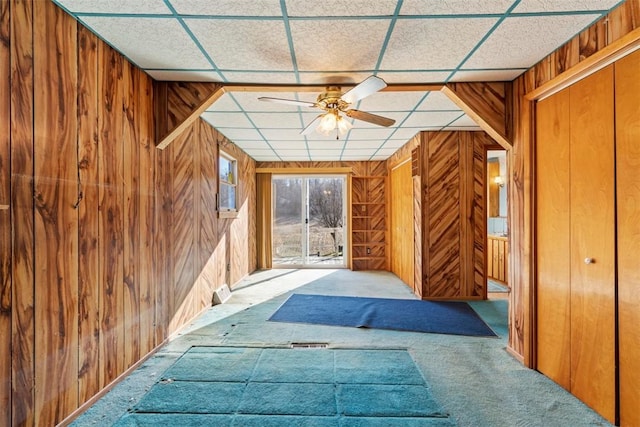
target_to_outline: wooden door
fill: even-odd
[[[638,251],[640,244],[640,105],[640,80],[638,76],[640,69],[640,50],[615,63],[616,103],[616,164],[617,182],[618,276],[619,355],[620,421],[622,426],[640,426],[640,421],[640,312],[640,264],[638,260]]]
[[[414,248],[413,185],[411,166],[411,162],[407,161],[391,170],[390,174],[391,190],[391,253],[390,258],[392,271],[402,280],[414,290]]]
[[[570,190],[571,290],[570,294],[571,326],[571,392],[611,422],[615,421],[616,386],[615,381],[615,263],[614,126],[613,66],[610,66],[570,86]]]
[[[537,184],[537,210],[536,214],[537,240],[537,369],[570,391],[570,264],[569,260],[570,246],[569,232],[570,226],[570,210],[569,141],[570,137],[569,114],[570,94],[568,88],[537,103],[536,156]]]

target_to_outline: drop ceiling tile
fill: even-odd
[[[298,68],[303,71],[347,71],[370,70],[375,68],[389,25],[389,20],[326,20],[322,22],[303,20],[290,22],[292,36]],[[331,29],[327,31],[321,31],[325,28]]]
[[[344,147],[345,141],[343,140],[337,140],[333,139],[328,141],[308,140],[307,144],[309,149],[318,150],[340,150]]]
[[[369,160],[372,161],[382,161],[387,160],[389,156],[387,155],[383,155],[377,154],[372,156],[371,156]]]
[[[270,140],[269,143],[273,149],[280,151],[281,150],[306,150],[306,144],[304,140],[300,141],[276,141]]]
[[[177,20],[169,18],[123,18],[88,16],[83,16],[82,21],[90,28],[141,68],[178,69],[207,69],[212,68],[210,64]]]
[[[297,155],[287,156],[279,155],[280,158],[284,161],[309,161],[310,159],[309,155],[307,154],[305,155]]]
[[[73,13],[98,13],[121,14],[171,14],[170,10],[166,5],[163,0],[138,0],[134,2],[130,0],[103,0],[99,1],[93,0],[53,0],[57,3]]]
[[[301,148],[295,149],[282,149],[276,148],[276,152],[282,157],[299,156],[303,156],[308,157],[308,152],[306,148],[307,147],[300,149]]]
[[[503,14],[512,5],[514,0],[494,0],[490,1],[482,0],[449,0],[445,1],[439,0],[405,0],[399,15],[431,15],[486,14]]]
[[[346,73],[316,72],[301,72],[299,75],[301,84],[305,84],[336,85],[347,85],[352,86],[364,80],[372,74],[369,72],[350,72]]]
[[[294,71],[283,21],[257,20],[194,19],[184,19],[186,23],[219,69],[244,71],[251,70],[267,70]]]
[[[255,161],[262,162],[279,161],[280,159],[274,154],[271,156],[265,156],[251,155],[250,153],[251,156]]]
[[[392,149],[396,150],[400,148],[406,144],[415,134],[408,139],[406,141],[405,139],[401,139],[387,140],[382,147],[383,148],[388,149]]]
[[[383,141],[391,136],[395,129],[391,129],[383,127],[371,128],[363,129],[354,127],[351,131],[349,135],[349,141],[356,140],[370,140],[374,139],[379,141]]]
[[[409,92],[401,91],[395,92],[390,91],[386,92],[378,92],[362,100],[357,108],[364,111],[371,112],[394,111],[411,111],[416,107],[425,95],[427,92]]]
[[[221,82],[222,80],[217,71],[197,71],[175,70],[145,70],[145,72],[158,81],[178,81],[201,82]]]
[[[400,128],[396,130],[392,136],[393,140],[404,140],[405,142],[409,140],[415,136],[421,129],[417,128]],[[391,140],[387,143],[392,143],[393,141]]]
[[[419,84],[432,83],[441,83],[445,81],[450,74],[452,70],[438,71],[411,71],[413,70],[402,71],[382,70],[377,75],[385,80],[389,84],[398,84],[415,83]]]
[[[394,70],[421,69],[425,70],[452,69],[457,67],[465,57],[485,35],[492,26],[498,21],[494,18],[479,18],[477,19],[423,19],[401,20],[397,22],[388,44],[381,66],[382,69]]]
[[[460,112],[442,111],[435,111],[431,112],[415,112],[403,123],[403,127],[415,127],[423,129],[429,127],[445,126],[455,120],[460,116]]]
[[[267,150],[271,151],[271,149],[267,143],[267,142],[260,140],[262,141],[244,141],[240,140],[242,141],[234,141],[234,143],[244,150]]]
[[[285,112],[283,113],[297,112],[298,108],[294,106],[271,102],[260,101],[258,98],[263,97],[270,97],[286,99],[295,99],[296,94],[287,92],[254,92],[234,91],[231,88],[228,95],[233,97],[243,108],[246,112]],[[308,109],[311,111],[316,111],[314,110]]]
[[[464,70],[456,72],[450,80],[452,82],[478,82],[501,81],[512,81],[526,70],[520,69],[506,69],[504,70]]]
[[[224,70],[222,73],[229,83],[266,84],[296,84],[297,82],[295,73],[291,72],[262,72],[240,71],[230,71]]]
[[[468,68],[492,68],[498,63],[504,68],[529,68],[558,47],[578,33],[596,19],[598,15],[587,14],[589,15],[555,15],[547,16],[506,18],[501,24],[470,58],[464,65]]]
[[[192,0],[169,0],[179,14],[188,15],[238,16],[281,16],[280,0],[218,0],[214,1]]]
[[[269,148],[267,149],[243,149],[246,153],[257,156],[275,156],[275,153],[273,149]]]
[[[230,141],[257,141],[264,140],[260,133],[253,129],[246,129],[228,128],[220,129],[220,132],[227,137]]]
[[[253,112],[251,113],[247,113],[252,122],[260,129],[276,128],[277,129],[297,129],[299,132],[302,128],[300,120],[300,116],[297,112],[285,113],[257,113]]]
[[[397,0],[377,0],[374,2],[370,0],[351,0],[347,1],[341,0],[325,0],[321,1],[295,0],[286,0],[287,12],[290,17],[309,17],[334,16],[338,15],[343,16],[390,16],[394,14]]]
[[[230,128],[253,128],[253,126],[244,113],[237,112],[208,112],[206,111],[200,116],[217,129]]]
[[[461,117],[448,125],[449,126],[457,126],[468,127],[466,126],[474,127],[478,127],[478,125],[472,118],[465,114]]]
[[[621,1],[619,0],[564,0],[560,1],[556,0],[522,0],[520,4],[513,10],[513,13],[524,13],[547,12],[568,11],[607,10],[613,7]]]
[[[352,140],[351,139],[346,143],[345,148],[346,150],[357,149],[372,149],[374,150],[379,148],[385,140],[368,140],[364,141]]]
[[[207,109],[207,112],[239,112],[240,109],[229,93],[225,93],[215,102]]]
[[[462,113],[458,106],[454,103],[450,99],[447,95],[441,92],[437,91],[432,91],[419,105],[416,110],[419,111],[441,111],[446,110],[453,111],[451,110],[459,111]]]
[[[261,132],[267,140],[297,141],[305,142],[304,136],[300,134],[300,129],[262,129]]]

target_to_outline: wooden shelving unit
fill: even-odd
[[[352,221],[351,225],[352,243],[352,270],[387,270],[386,245],[386,225],[385,202],[386,176],[371,176],[369,177],[352,177]]]

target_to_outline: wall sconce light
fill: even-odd
[[[500,188],[504,187],[505,183],[504,179],[502,176],[498,175],[499,176],[495,176],[493,181],[494,181],[495,185],[496,183]]]

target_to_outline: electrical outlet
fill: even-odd
[[[227,263],[226,267],[226,271],[229,272],[230,272],[230,263]]]
[[[369,256],[371,253],[371,248],[367,247],[366,251]]]

